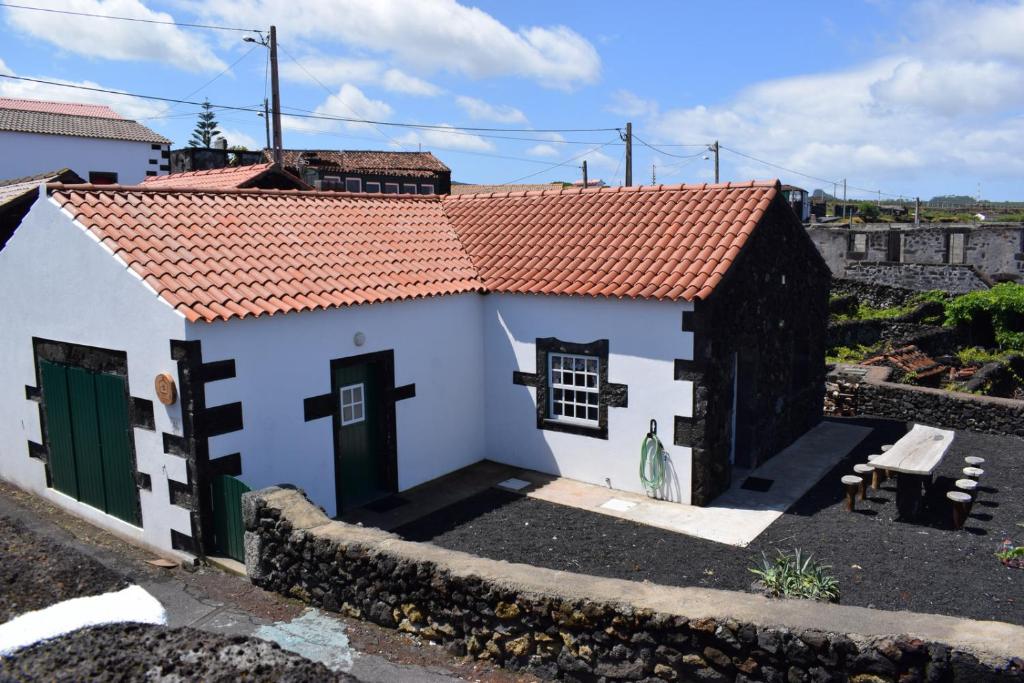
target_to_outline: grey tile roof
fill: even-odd
[[[302,161],[314,168],[336,169],[342,172],[411,175],[431,175],[439,173],[449,173],[450,169],[430,152],[406,152],[363,150],[293,150],[285,149],[282,160],[284,166],[297,169]],[[264,150],[266,160],[272,160],[272,150]]]
[[[0,211],[8,203],[14,202],[29,193],[37,191],[41,183],[62,182],[66,184],[85,183],[82,178],[68,168],[57,170],[19,178],[0,180]]]
[[[62,114],[47,112],[0,108],[0,131],[6,131],[132,141],[166,144],[171,144],[170,140],[132,120]]]

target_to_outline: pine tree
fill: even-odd
[[[188,146],[195,148],[196,147],[210,148],[214,139],[222,133],[218,130],[218,126],[212,106],[207,99],[202,106],[203,110],[199,113],[197,123]]]

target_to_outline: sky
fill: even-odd
[[[244,108],[260,107],[267,92],[267,49],[242,39],[255,33],[182,27],[186,23],[264,30],[276,24],[279,43],[284,145],[288,148],[431,150],[452,168],[453,181],[484,183],[538,183],[579,179],[584,158],[591,178],[622,184],[624,148],[617,129],[632,121],[634,136],[634,184],[713,181],[710,142],[721,142],[721,181],[775,178],[809,189],[841,190],[846,178],[849,197],[882,198],[959,194],[1024,201],[1024,1],[956,1],[732,2],[490,1],[472,4],[446,0],[219,0],[11,0],[14,4],[177,22],[179,26],[125,22],[0,7],[0,74]],[[103,103],[186,146],[198,107],[0,79],[0,96]],[[219,108],[217,116],[228,143],[259,149],[265,142],[265,120],[254,113]],[[338,117],[436,126],[420,129],[331,120]],[[454,126],[512,130],[472,132]]]

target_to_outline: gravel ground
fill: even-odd
[[[852,514],[843,510],[841,476],[905,432],[904,424],[881,420],[858,419],[847,421],[876,428],[864,442],[747,548],[738,548],[493,489],[446,508],[397,530],[404,537],[493,558],[603,576],[675,585],[748,590],[755,577],[747,570],[778,549],[810,552],[829,565],[840,583],[841,603],[885,609],[944,614],[1024,624],[1024,571],[1003,567],[993,555],[1004,537],[1024,543],[1024,440],[960,431],[937,473],[936,493],[943,498],[938,511],[926,522],[913,524],[895,521],[895,482],[886,483]],[[953,532],[944,498],[968,454],[986,457],[982,491],[966,529]]]
[[[10,658],[0,660],[0,681],[151,681],[155,682],[202,681],[231,681],[332,682],[357,680],[346,674],[332,672],[323,665],[281,649],[277,644],[251,637],[238,636],[228,637],[188,628],[174,629],[158,626],[135,624],[122,624],[88,628],[26,648]]]
[[[31,532],[19,521],[0,516],[0,624],[20,614],[40,609],[71,598],[97,595],[122,589],[130,585],[126,579],[90,558]]]

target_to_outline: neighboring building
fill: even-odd
[[[201,190],[206,189],[241,189],[245,188],[311,190],[312,188],[296,176],[271,163],[263,163],[247,166],[230,166],[209,170],[186,172],[148,178],[141,184],[147,188],[165,188]]]
[[[451,170],[430,152],[300,150],[283,150],[282,166],[318,189],[354,192],[393,194],[448,195],[451,191]],[[265,161],[273,158],[271,150],[264,150]]]
[[[290,482],[330,513],[426,482],[485,458],[628,491],[645,492],[638,475],[640,444],[655,420],[667,460],[667,480],[655,496],[680,503],[707,504],[729,485],[733,468],[752,468],[792,442],[821,418],[829,273],[774,183],[641,187],[429,197],[282,191],[53,187],[35,205],[0,256],[0,303],[9,324],[0,327],[0,474],[20,486],[137,542],[189,552],[241,555],[239,495],[248,488]],[[39,277],[40,257],[59,278]]]
[[[564,187],[563,183],[557,182],[556,183],[534,184],[510,184],[506,185],[490,184],[453,183],[451,189],[451,195],[472,194],[481,194],[498,193],[548,191]]]
[[[1024,223],[990,223],[980,224],[958,223],[874,223],[833,226],[807,226],[808,233],[835,277],[866,280],[915,289],[944,289],[956,293],[988,287],[986,280],[1019,280],[1024,278]]]
[[[97,184],[136,184],[148,176],[161,175],[169,171],[169,140],[135,121],[126,119],[106,106],[4,98],[0,98],[0,176],[7,178],[45,174],[55,168],[69,168],[87,181]]]
[[[65,168],[60,170],[17,179],[0,180],[0,250],[4,246],[38,197],[40,186],[47,183],[58,182],[65,184],[77,184],[86,182],[71,170]]]
[[[170,151],[170,173],[174,174],[197,171],[211,170],[234,166],[245,166],[265,163],[263,151],[231,150],[224,147],[209,147],[211,148],[195,147],[187,147]],[[224,138],[218,138],[214,143],[222,142]]]
[[[781,190],[794,212],[802,222],[806,222],[810,220],[812,203],[810,194],[802,188],[790,185],[782,185]]]

